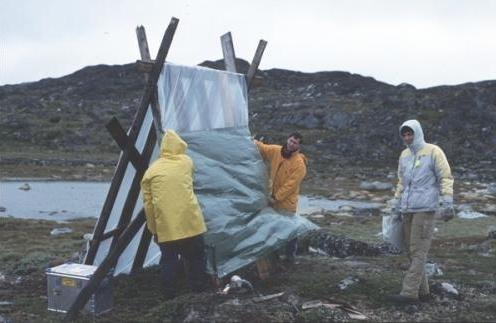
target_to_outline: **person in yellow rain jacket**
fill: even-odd
[[[161,250],[161,258],[162,274],[164,282],[164,293],[166,298],[174,298],[176,290],[176,283],[180,268],[179,256],[187,261],[190,287],[194,291],[200,291],[204,289],[206,284],[206,258],[204,247],[203,233],[207,231],[201,209],[193,190],[193,163],[190,157],[186,155],[187,144],[172,130],[167,130],[163,137],[161,145],[160,156],[146,171],[141,182],[147,226],[148,230],[152,233]]]
[[[300,151],[300,146],[302,143],[302,135],[296,132],[289,135],[285,145],[268,145],[256,140],[254,140],[264,160],[270,164],[270,183],[271,195],[269,199],[269,204],[277,210],[294,215],[296,213],[298,204],[298,197],[301,183],[306,174],[306,166],[307,162],[305,157]],[[286,247],[287,262],[294,263],[297,247],[297,239],[295,238],[288,243]]]

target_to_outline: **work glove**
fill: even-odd
[[[395,221],[399,221],[401,220],[400,203],[400,199],[396,198],[395,198],[389,201],[389,203],[391,208],[391,212],[392,220]]]
[[[455,213],[454,214],[453,200],[452,196],[441,196],[438,211],[439,218],[440,218],[446,222],[450,220],[454,217]]]

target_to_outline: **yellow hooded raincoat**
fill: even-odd
[[[274,207],[277,209],[292,212],[296,212],[298,203],[298,197],[301,183],[306,174],[306,159],[303,154],[298,152],[293,154],[289,159],[284,159],[281,153],[282,146],[278,145],[267,145],[255,140],[255,142],[264,160],[270,162],[270,181],[272,192],[272,196],[275,201]]]
[[[160,157],[146,171],[141,182],[141,186],[148,229],[153,234],[157,236],[158,242],[167,242],[192,237],[204,233],[206,228],[203,216],[197,199],[193,191],[193,161],[185,154],[187,145],[173,130],[168,130],[162,139]]]

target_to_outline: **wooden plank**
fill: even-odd
[[[137,252],[134,259],[131,271],[131,275],[132,274],[140,270],[143,266],[152,239],[152,235],[148,229],[145,224],[140,241]]]
[[[160,141],[162,137],[162,125],[161,116],[158,99],[158,93],[157,88],[155,85],[155,90],[152,95],[151,102],[151,107],[154,127],[156,131],[156,138]]]
[[[156,85],[163,65],[166,57],[168,53],[174,34],[176,28],[179,20],[176,18],[172,18],[170,23],[163,37],[161,45],[151,72],[143,95],[138,109],[142,114],[142,118],[144,118],[147,109],[151,101],[153,94],[156,89]],[[133,124],[131,127],[129,134],[129,137],[133,139],[138,135],[141,125]]]
[[[122,211],[117,227],[121,228],[125,228],[131,219],[140,193],[140,186],[141,180],[145,172],[147,167],[142,168],[137,170],[130,187]],[[156,141],[155,130],[153,124],[152,124],[149,131],[143,152],[142,154],[143,158],[141,164],[148,165],[155,146]],[[114,238],[111,243],[111,250],[116,243],[116,239]]]
[[[155,86],[155,90],[153,91],[153,95],[151,101],[151,106],[153,118],[154,125],[157,132],[156,135],[159,141],[162,136],[162,127],[161,120],[160,109],[158,101],[158,95],[156,85]],[[137,37],[138,41],[138,45],[140,49],[140,53],[142,61],[152,62],[149,50],[145,29],[143,26],[139,26],[136,30]],[[149,74],[151,70],[145,75],[145,79],[148,80]]]
[[[137,36],[141,59],[145,61],[151,61],[151,57],[148,44],[145,30],[144,26],[141,25],[136,28],[136,32]]]
[[[224,58],[225,66],[226,70],[230,72],[237,72],[236,67],[236,61],[234,49],[231,32],[229,32],[221,36],[221,44]]]
[[[270,259],[267,257],[261,257],[263,258],[259,258],[256,262],[256,266],[258,274],[260,280],[265,280],[269,278],[272,269],[272,265]]]
[[[93,264],[95,258],[101,241],[103,240],[102,236],[107,225],[108,220],[120,187],[122,183],[124,175],[128,162],[128,158],[127,153],[123,153],[120,158],[117,165],[110,187],[99,217],[93,235],[93,239],[89,242],[89,247],[84,263],[89,265]]]
[[[142,209],[137,216],[119,237],[116,244],[98,267],[85,287],[81,291],[71,306],[63,320],[63,322],[69,322],[74,320],[82,307],[85,305],[91,296],[97,289],[104,278],[106,277],[116,261],[145,222],[145,217],[144,212]]]
[[[129,156],[129,159],[135,168],[139,172],[144,172],[148,166],[148,165],[139,152],[135,147],[134,144],[126,134],[116,117],[112,117],[112,118],[106,125],[107,129],[113,138],[118,144],[122,151],[126,151]]]
[[[129,132],[129,137],[132,142],[136,142],[137,137],[153,94],[156,89],[156,84],[162,67],[171,45],[173,37],[179,21],[178,19],[173,17],[170,22],[168,27],[164,35],[158,52],[156,60],[149,78],[142,98]],[[129,161],[129,157],[127,153],[123,152],[117,165],[112,182],[98,221],[93,234],[94,238],[90,243],[90,247],[87,255],[85,259],[85,264],[93,264],[96,255],[100,244],[100,238],[105,229],[121,184]]]
[[[143,230],[131,270],[131,274],[142,268],[152,238],[151,234],[146,227]],[[157,89],[156,88],[153,94],[151,106],[152,110],[154,126],[157,140],[161,140],[162,134],[162,130],[160,110],[160,106],[159,106]],[[136,29],[140,53],[142,60],[151,62],[151,58],[147,41],[145,29],[142,25]],[[147,72],[147,73],[151,73],[151,68]],[[148,74],[144,76],[148,80]]]
[[[247,73],[246,79],[248,90],[249,91],[261,60],[264,51],[266,47],[267,43],[265,40],[260,40],[258,46],[251,64]]]
[[[123,230],[123,228],[120,228],[118,227],[114,229],[106,232],[101,236],[101,240],[99,241],[103,241],[109,238],[111,238],[115,236],[116,235],[120,235],[120,234]]]
[[[146,80],[148,76],[146,74],[150,73],[153,67],[154,61],[149,61],[137,60],[136,62],[137,70],[143,73],[147,73],[145,74],[145,78]]]

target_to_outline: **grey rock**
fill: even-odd
[[[390,183],[388,183],[376,181],[372,182],[364,181],[362,183],[361,181],[360,188],[362,189],[372,191],[378,191],[391,190],[393,187],[394,186]]]
[[[0,308],[8,307],[9,306],[13,306],[14,304],[14,302],[8,301],[0,301]]]
[[[448,283],[445,282],[441,283],[441,285],[442,289],[448,293],[456,295],[460,295],[459,294],[458,290],[455,289],[453,285],[452,285]]]
[[[386,177],[389,179],[395,179],[397,178],[397,174],[393,173],[388,173]]]
[[[405,307],[404,311],[409,314],[412,315],[416,313],[418,313],[419,309],[417,305],[411,304]]]
[[[492,183],[489,185],[488,186],[486,190],[488,194],[495,194],[496,196],[496,183]]]
[[[358,277],[354,276],[348,276],[348,277],[342,280],[337,284],[337,288],[341,290],[344,290],[353,285],[359,282],[360,280]]]
[[[72,233],[73,231],[72,229],[67,227],[62,227],[64,228],[56,228],[52,230],[51,229],[50,235],[52,236],[56,236],[69,233]]]
[[[438,276],[442,276],[444,274],[438,265],[439,264],[433,263],[426,263],[425,266],[425,272],[428,277]]]
[[[323,123],[325,128],[332,129],[341,129],[350,126],[353,121],[353,116],[347,113],[343,112],[339,112],[335,113],[327,114],[323,119]]]
[[[492,225],[493,226],[489,226],[488,231],[488,238],[491,239],[496,239],[496,226]]]
[[[340,236],[333,235],[328,232],[321,230],[311,234],[310,239],[309,247],[316,251],[316,253],[323,254],[332,257],[345,258],[349,256],[377,256],[383,253],[380,247],[367,244],[367,243]]]
[[[339,209],[340,211],[345,212],[349,212],[353,211],[353,207],[348,205],[342,205],[344,206],[340,206]]]
[[[492,204],[487,204],[487,205],[480,207],[479,211],[482,213],[487,214],[496,214],[496,205]]]
[[[484,217],[486,217],[488,216],[484,214],[479,212],[473,211],[462,211],[457,213],[457,217],[464,219],[472,219]]]
[[[475,173],[470,173],[466,175],[466,178],[471,179],[477,179],[479,176]]]
[[[445,298],[460,299],[461,297],[460,293],[459,292],[452,284],[444,282],[440,283],[441,282],[436,282],[436,283],[432,285],[432,293],[437,294]]]
[[[398,85],[397,84],[397,88],[404,90],[416,90],[415,86],[412,85],[408,83],[403,82],[405,83],[402,83]]]
[[[465,203],[457,205],[457,209],[460,211],[473,211],[473,209],[471,205],[470,204],[466,204]]]
[[[189,312],[184,319],[183,322],[197,322],[201,321],[203,314],[198,311],[197,311],[194,309],[190,309]]]
[[[31,190],[31,186],[27,183],[23,183],[25,184],[21,185],[18,189],[26,191]]]
[[[83,239],[86,241],[91,241],[93,238],[93,234],[91,233],[86,233],[83,235]]]
[[[294,307],[298,306],[301,302],[299,297],[297,295],[293,294],[290,294],[286,296],[286,302],[290,304]]]
[[[362,268],[369,267],[370,265],[370,263],[362,261],[352,260],[347,260],[342,262],[342,265],[348,266],[354,268]]]
[[[306,116],[297,123],[297,125],[310,129],[315,128],[320,124],[320,120],[313,114],[309,114]]]

